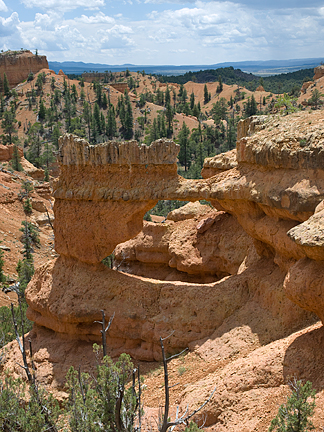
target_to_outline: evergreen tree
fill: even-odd
[[[10,92],[10,88],[8,79],[6,73],[4,73],[3,85],[4,95],[7,97],[9,97],[11,93]]]
[[[3,143],[6,144],[12,144],[14,139],[13,140],[13,136],[17,131],[15,126],[17,122],[17,121],[15,117],[15,113],[14,109],[10,109],[8,110],[7,110],[3,113],[1,125],[6,136],[3,136]]]
[[[98,133],[99,134],[101,133],[101,129],[100,114],[100,109],[98,104],[97,101],[94,105],[93,120],[94,118],[95,125],[96,126],[94,126]]]
[[[166,111],[165,111],[167,123],[167,137],[171,137],[173,133],[173,128],[172,124],[173,116],[173,111],[170,103],[168,103],[166,107]]]
[[[303,432],[310,431],[315,429],[310,417],[314,414],[315,404],[315,392],[312,388],[312,384],[308,381],[303,385],[301,381],[294,380],[294,381],[290,383],[291,394],[287,399],[286,404],[280,406],[277,416],[273,419],[269,428],[269,432],[275,431],[280,432]]]
[[[40,105],[38,113],[38,116],[40,121],[44,121],[46,116],[46,109],[43,101],[41,98]]]
[[[3,272],[4,262],[4,254],[3,250],[0,249],[0,282],[5,282],[6,278]]]
[[[58,140],[61,134],[60,131],[59,125],[56,124],[53,129],[52,136],[51,138],[54,146],[57,150],[59,145],[58,143]]]
[[[29,129],[28,134],[28,141],[30,145],[27,154],[27,159],[32,163],[38,168],[40,168],[40,159],[42,147],[41,145],[40,134],[41,125],[40,123],[36,123]]]
[[[76,86],[74,83],[72,86],[71,92],[71,96],[74,102],[77,102],[78,97],[77,88],[76,90]]]
[[[130,99],[126,91],[125,92],[125,114],[123,127],[123,131],[122,131],[124,139],[129,140],[133,137],[133,117],[132,108],[131,104]]]
[[[47,167],[45,167],[44,174],[44,180],[45,182],[49,182],[49,172]]]
[[[88,129],[88,139],[90,143],[91,131],[91,126],[92,118],[91,107],[87,101],[85,101],[83,105],[83,117],[87,125]]]
[[[111,139],[115,137],[117,132],[117,128],[115,114],[114,106],[112,105],[110,105],[109,112],[108,110],[106,129],[106,133],[109,139]]]
[[[171,99],[169,87],[167,86],[165,93],[165,98],[164,96],[165,101],[165,105],[167,108],[167,105],[171,103]]]
[[[222,79],[221,75],[219,75],[218,82],[217,91],[216,89],[217,93],[221,93],[223,90],[223,86]]]
[[[13,150],[13,156],[11,161],[11,165],[14,170],[17,171],[23,171],[22,164],[21,166],[19,151],[18,146],[19,145],[15,144]]]
[[[105,111],[107,109],[108,103],[107,95],[104,91],[102,99],[102,107]]]
[[[180,150],[178,158],[179,158],[179,163],[184,166],[185,170],[186,171],[187,171],[190,165],[189,145],[189,141],[188,139],[190,134],[190,130],[189,129],[186,125],[184,121],[183,124],[178,136],[178,141],[180,146]]]
[[[190,96],[190,110],[192,111],[194,109],[195,101],[195,96],[193,92],[192,92]]]
[[[2,94],[0,94],[0,119],[1,119],[5,110],[5,102],[4,98]]]
[[[159,139],[159,135],[157,119],[155,117],[154,119],[151,128],[150,127],[149,143],[151,143],[156,140]]]
[[[53,92],[55,89],[55,84],[56,82],[55,77],[52,77],[51,82],[51,88]]]
[[[207,87],[207,86],[205,83],[204,90],[204,104],[207,104],[209,100],[209,95]]]

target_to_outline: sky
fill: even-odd
[[[0,0],[0,50],[18,50],[22,48],[45,55],[49,61],[78,61],[119,65],[123,64],[152,65],[207,65],[225,62],[252,60],[275,60],[320,57],[324,56],[324,0],[240,0],[234,1],[186,0]]]

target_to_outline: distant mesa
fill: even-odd
[[[9,82],[10,88],[12,88],[16,86],[20,83],[27,79],[30,72],[35,74],[41,70],[49,68],[48,63],[46,56],[36,55],[29,50],[13,51],[9,50],[0,54],[0,91],[3,91],[3,77],[5,72]]]

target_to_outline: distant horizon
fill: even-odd
[[[86,62],[82,60],[77,61],[75,60],[65,60],[61,61],[57,60],[50,60],[47,58],[48,61],[52,63],[80,63],[97,65],[118,66],[150,66],[186,66],[184,67],[191,66],[216,66],[222,64],[240,64],[244,63],[251,64],[255,64],[271,62],[281,62],[283,63],[295,61],[312,61],[319,60],[319,62],[324,60],[324,57],[311,57],[307,58],[295,58],[283,59],[279,60],[274,58],[265,60],[243,60],[227,61],[211,64],[189,63],[185,64],[181,63],[182,64],[170,63],[162,63],[138,64],[130,63],[116,64],[100,63]],[[41,55],[46,55],[44,54],[38,54]]]
[[[247,73],[252,73],[258,76],[266,76],[275,75],[283,73],[294,72],[298,70],[313,68],[319,65],[324,58],[318,58],[299,59],[279,60],[251,61],[250,60],[239,62],[226,62],[208,65],[194,65],[190,64],[186,65],[148,65],[132,64],[128,63],[124,64],[116,65],[100,63],[88,63],[81,61],[77,62],[72,60],[61,62],[48,60],[50,68],[57,72],[62,68],[65,73],[81,75],[84,72],[96,71],[102,73],[108,70],[119,72],[126,69],[132,71],[143,70],[147,73],[166,75],[181,75],[187,72],[195,72],[200,70],[215,69],[225,67],[232,67],[235,69],[240,69]]]
[[[294,0],[236,0],[230,1],[216,0],[0,0],[0,49],[9,49],[18,50],[22,47],[38,52],[57,62],[70,61],[80,62],[85,60],[90,63],[121,65],[129,64],[138,65],[210,65],[228,62],[241,62],[248,58],[252,62],[266,61],[271,58],[280,60],[306,58],[318,58],[324,51],[322,42],[324,38],[324,7],[323,0]]]

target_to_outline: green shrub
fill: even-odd
[[[301,381],[294,380],[290,384],[291,394],[287,399],[287,403],[280,406],[277,416],[273,419],[269,428],[269,432],[273,431],[282,432],[304,432],[314,430],[313,424],[309,418],[314,414],[315,402],[315,392],[312,388],[312,383],[308,381],[303,386]]]

